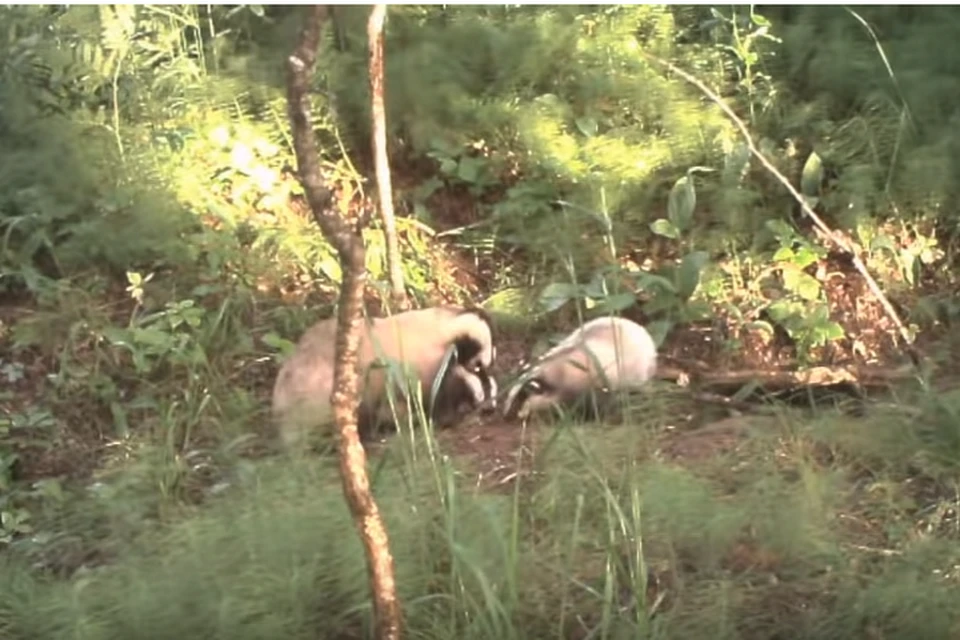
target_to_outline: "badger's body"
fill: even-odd
[[[645,328],[629,320],[615,317],[604,317],[587,322],[542,356],[522,373],[520,378],[509,390],[503,413],[509,418],[527,418],[530,414],[558,405],[569,405],[584,400],[592,391],[606,394],[640,387],[655,375],[657,363],[656,345]]]
[[[496,392],[495,383],[487,372],[495,356],[490,318],[480,310],[455,307],[433,307],[365,321],[359,348],[360,396],[360,428],[365,432],[393,419],[386,384],[403,370],[410,375],[415,393],[418,386],[428,412],[438,424],[446,424],[465,408],[474,408],[492,399]],[[273,413],[283,441],[289,446],[300,440],[306,431],[332,423],[331,395],[333,386],[337,320],[332,318],[318,322],[303,335],[293,354],[283,365],[277,377],[273,391]],[[456,346],[456,355],[442,380],[432,412],[428,406],[432,386],[450,346]],[[393,395],[398,412],[408,409],[404,383]]]

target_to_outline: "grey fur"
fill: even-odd
[[[534,413],[556,405],[568,404],[581,399],[592,390],[609,392],[640,387],[655,375],[657,363],[656,346],[646,329],[630,320],[614,317],[605,317],[592,320],[570,334],[523,371],[519,380],[511,386],[503,410],[506,417],[523,419]]]
[[[406,312],[366,321],[360,345],[359,364],[361,378],[360,427],[365,431],[393,419],[385,389],[390,371],[382,364],[390,360],[392,371],[407,370],[419,384],[424,403],[428,402],[433,381],[450,346],[457,344],[458,358],[451,365],[440,389],[433,416],[440,423],[450,421],[463,406],[474,407],[490,399],[489,392],[485,394],[481,380],[487,380],[495,392],[495,383],[486,373],[495,358],[492,329],[489,318],[482,311],[442,306]],[[297,444],[307,432],[333,423],[331,402],[337,322],[332,318],[319,321],[301,337],[293,354],[282,366],[274,385],[272,401],[273,415],[283,442],[288,446]],[[400,411],[406,407],[403,393],[394,393]]]

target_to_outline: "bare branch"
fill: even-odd
[[[741,132],[750,151],[770,174],[776,178],[799,204],[804,212],[814,223],[820,232],[824,235],[839,249],[850,256],[855,267],[864,279],[869,289],[878,300],[886,313],[896,326],[904,343],[905,348],[915,367],[920,368],[920,359],[908,331],[893,306],[876,281],[869,272],[858,253],[848,240],[833,230],[812,210],[803,197],[784,175],[765,157],[755,144],[745,124],[723,100],[698,79],[669,62],[651,54],[645,53],[646,57],[663,66],[695,86],[724,112]]]
[[[362,226],[355,221],[351,224],[337,214],[332,205],[332,194],[321,175],[316,144],[311,126],[309,84],[313,74],[322,25],[328,14],[326,6],[312,6],[309,11],[294,52],[288,59],[287,85],[289,114],[300,179],[315,219],[326,237],[337,250],[344,269],[339,300],[334,386],[331,399],[338,432],[340,473],[343,491],[365,550],[376,624],[376,637],[381,640],[398,640],[401,633],[401,610],[396,594],[393,559],[390,552],[387,532],[371,492],[366,471],[366,454],[358,436],[358,391],[359,385],[358,356],[363,317],[363,295],[366,276]]]
[[[369,47],[369,79],[371,99],[372,144],[381,215],[386,243],[386,257],[391,286],[391,297],[395,310],[407,310],[409,306],[404,285],[393,203],[391,177],[387,147],[386,121],[384,91],[384,25],[387,8],[386,4],[376,4],[373,8],[369,17],[367,30]]]

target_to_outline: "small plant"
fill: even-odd
[[[438,162],[440,175],[447,181],[453,184],[465,184],[473,196],[480,196],[486,188],[496,184],[496,177],[491,170],[490,160],[484,156],[485,149],[482,143],[471,145],[477,155],[470,154],[468,150],[456,147],[438,138],[433,140],[430,150],[426,155]],[[435,182],[429,183],[435,188],[440,185]]]
[[[772,25],[768,19],[755,11],[754,5],[750,5],[748,16],[738,15],[735,8],[728,17],[715,8],[711,8],[711,19],[703,25],[708,28],[718,29],[724,32],[730,43],[718,45],[720,49],[732,55],[736,61],[734,68],[737,75],[737,83],[746,95],[751,123],[755,123],[757,106],[761,112],[770,108],[777,95],[776,86],[771,76],[763,70],[761,55],[757,45],[765,41],[779,44],[783,41],[771,33]]]
[[[767,227],[776,237],[780,246],[772,257],[774,269],[779,272],[786,296],[768,304],[767,310],[774,322],[780,324],[797,343],[798,353],[801,359],[805,359],[811,349],[820,347],[845,335],[842,327],[830,318],[830,310],[824,297],[821,282],[806,272],[807,268],[816,263],[826,255],[826,251],[821,247],[814,245],[798,234],[790,225],[778,220],[767,221]]]

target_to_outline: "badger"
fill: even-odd
[[[519,379],[510,387],[503,408],[503,414],[508,419],[526,419],[533,413],[553,407],[581,403],[581,408],[588,411],[590,407],[583,402],[591,392],[600,392],[601,399],[619,390],[636,389],[651,379],[656,372],[657,360],[656,344],[645,328],[629,320],[616,317],[602,317],[590,321],[572,333],[521,372]]]
[[[425,408],[438,426],[448,426],[459,414],[477,408],[489,410],[495,407],[496,383],[489,371],[496,355],[490,316],[481,309],[439,306],[364,321],[359,350],[360,397],[359,427],[364,436],[393,420],[387,384],[390,379],[397,383],[397,373],[409,375],[413,382],[412,393],[419,391],[426,405],[440,369],[452,348],[456,352],[439,385],[434,406]],[[336,317],[319,321],[304,333],[291,356],[281,367],[273,388],[272,413],[282,441],[287,447],[296,444],[309,430],[333,423],[331,396],[334,378]],[[406,394],[402,391],[393,395],[398,414],[410,410]]]

